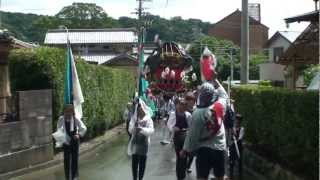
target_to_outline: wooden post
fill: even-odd
[[[11,48],[11,40],[9,39],[0,39],[0,114],[2,113],[6,113],[10,112],[10,109],[8,107],[7,102],[8,98],[11,96],[10,85],[9,75],[8,64],[8,55]]]
[[[293,87],[291,88],[296,89],[297,74],[297,71],[296,58],[294,58],[293,65]]]

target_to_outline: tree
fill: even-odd
[[[318,64],[316,65],[308,65],[308,67],[304,70],[303,71],[304,81],[305,85],[307,85],[308,86],[311,82],[312,78],[313,78],[318,74],[316,73],[320,73],[320,65]]]
[[[175,41],[181,43],[189,43],[195,40],[204,35],[207,31],[210,24],[202,21],[198,19],[191,19],[185,20],[178,16],[174,17],[169,20],[155,15],[149,15],[145,17],[145,20],[153,22],[147,29],[147,34],[146,41],[153,41],[155,35],[158,34],[161,40],[166,41]],[[126,17],[119,18],[119,23],[120,27],[126,28],[131,27],[136,27],[138,23],[137,19]]]
[[[11,34],[17,38],[24,41],[28,41],[39,42],[40,40],[39,36],[44,32],[40,32],[38,28],[32,26],[32,21],[34,21],[40,18],[41,16],[33,14],[14,13],[6,12],[1,12],[2,18],[2,24],[3,28],[8,29]]]
[[[132,18],[128,17],[120,17],[118,21],[120,27],[126,28],[133,27],[137,27],[138,23],[137,19]]]
[[[60,12],[55,15],[56,18],[61,19],[64,24],[62,25],[65,25],[70,28],[104,28],[117,27],[118,23],[113,19],[108,17],[107,13],[105,12],[103,8],[93,3],[73,3],[72,5],[64,7]]]
[[[123,28],[128,28],[137,27],[138,21],[136,18],[124,17],[119,18],[119,20],[111,18],[101,7],[91,3],[73,3],[72,5],[64,7],[54,16],[46,16],[27,14],[2,12],[3,26],[11,32],[18,38],[22,40],[36,42],[43,42],[46,32],[50,29],[58,29],[60,25],[64,25],[70,29],[85,29],[114,28],[122,27]],[[147,15],[144,20],[152,21],[152,25],[147,28],[147,34],[146,41],[153,41],[155,35],[159,34],[161,40],[166,41],[175,41],[179,43],[190,43],[204,36],[207,34],[210,23],[204,22],[198,19],[189,19],[185,20],[180,17],[175,17],[170,20],[153,15]]]
[[[240,80],[240,49],[234,44],[230,41],[208,36],[204,36],[194,41],[191,45],[191,49],[189,50],[189,54],[193,57],[194,61],[193,65],[194,69],[192,73],[195,72],[199,80],[195,83],[199,84],[201,80],[199,63],[201,55],[203,51],[206,46],[208,47],[210,51],[214,53],[218,63],[216,69],[218,73],[220,80],[226,80],[231,74],[231,62],[230,55],[232,50],[232,58],[234,65],[234,80]],[[266,57],[261,54],[250,55],[249,64],[250,62],[249,75],[251,80],[259,80],[259,64],[266,62]]]
[[[66,19],[85,20],[102,19],[107,17],[108,16],[107,14],[102,7],[95,5],[97,4],[91,3],[73,3],[72,5],[64,7],[59,13],[55,15],[57,18]]]
[[[84,29],[86,28],[91,29],[108,28],[119,27],[118,21],[108,16],[106,12],[104,11],[102,7],[96,5],[91,3],[74,3],[70,6],[66,6],[58,13],[54,16],[43,16],[33,22],[33,26],[40,29],[41,32],[43,32],[43,38],[45,33],[49,29],[57,29],[60,25],[64,25],[70,29]]]
[[[259,70],[259,64],[261,64],[265,62],[266,62],[267,58],[265,55],[261,54],[256,54],[254,55],[250,55],[249,62],[249,79],[252,80],[258,80],[260,79]]]

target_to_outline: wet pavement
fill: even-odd
[[[87,155],[87,156],[81,159],[79,173],[80,175],[79,180],[131,180],[131,162],[126,153],[127,149],[128,136],[124,134],[121,135],[112,143],[104,145],[96,154]],[[174,150],[171,144],[167,145],[161,145],[160,142],[162,139],[162,132],[158,131],[152,136],[147,162],[147,166],[144,180],[175,180],[175,155]],[[21,177],[14,178],[10,180],[64,180],[64,175],[63,168],[61,165],[28,174]],[[187,176],[186,180],[196,180],[195,176],[194,163],[193,164],[193,172]],[[254,180],[256,179],[245,173],[243,180]]]

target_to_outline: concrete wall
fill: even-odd
[[[279,81],[283,81],[285,80],[284,73],[283,71],[285,66],[279,64],[271,63],[264,63],[259,65],[259,70],[260,80],[264,80]]]
[[[0,124],[0,174],[26,167],[51,160],[53,157],[52,136],[51,138],[52,128],[52,90],[37,90],[35,91],[24,91],[18,92],[19,102],[19,120],[20,121]]]
[[[284,70],[285,66],[278,64],[276,64],[274,59],[273,58],[274,54],[273,52],[273,48],[279,47],[283,47],[283,50],[286,51],[290,45],[290,44],[287,40],[282,37],[280,37],[272,42],[269,46],[268,48],[269,54],[268,62],[263,64],[260,64],[259,67],[260,79],[262,80],[281,81],[285,81],[284,72]]]

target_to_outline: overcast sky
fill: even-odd
[[[169,18],[175,16],[180,16],[185,19],[192,18],[200,19],[212,23],[214,23],[231,13],[237,9],[241,9],[241,0],[152,0],[154,1],[144,3],[144,6],[149,8],[148,11],[152,14],[159,15],[162,17]],[[291,24],[289,29],[287,29],[283,19],[289,17],[309,12],[314,10],[314,2],[311,0],[249,0],[249,3],[261,3],[261,15],[262,23],[269,27],[269,37],[277,30],[288,30],[301,31],[306,27],[306,23],[295,23]],[[70,5],[76,0],[1,0],[2,4],[1,10],[14,12],[33,13],[37,14],[54,15],[65,6]],[[135,17],[132,13],[137,6],[136,0],[79,0],[75,2],[86,2],[95,3],[98,5],[103,7],[109,16],[116,18],[123,16]]]

